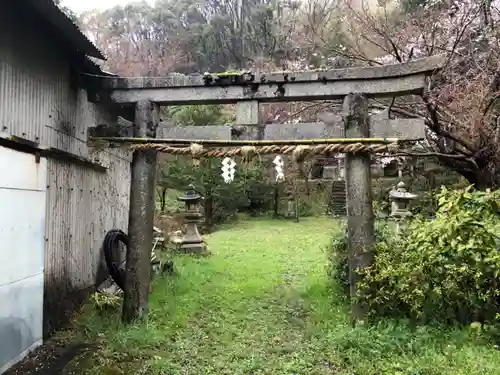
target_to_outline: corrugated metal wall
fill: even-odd
[[[84,157],[93,157],[86,145],[87,128],[98,123],[108,123],[116,119],[110,113],[88,102],[85,91],[72,87],[69,62],[54,40],[50,40],[39,31],[36,25],[22,21],[9,7],[9,2],[0,4],[0,133],[6,133],[37,142],[43,146],[54,147]],[[48,159],[48,173],[45,263],[45,277],[46,305],[51,312],[61,310],[55,303],[61,300],[61,292],[83,289],[94,284],[99,262],[100,248],[105,232],[114,228],[127,229],[130,173],[130,155],[118,150],[101,152],[98,157],[110,166],[107,172],[65,161]],[[62,317],[54,317],[55,322]],[[50,329],[55,325],[49,322]]]
[[[129,161],[113,156],[109,158],[109,173],[96,172],[70,162],[49,159],[48,166],[47,209],[45,267],[45,299],[46,311],[51,313],[45,317],[45,331],[49,332],[66,319],[66,313],[71,311],[81,297],[75,296],[76,300],[61,300],[61,295],[87,288],[96,282],[98,273],[103,265],[103,261],[100,250],[105,233],[110,229],[117,228],[127,231],[129,196]]]
[[[71,72],[68,60],[55,40],[51,40],[37,29],[37,25],[22,22],[17,14],[5,2],[0,5],[0,131],[40,143],[41,145],[53,147],[82,156],[88,156],[88,151],[85,143],[87,126],[94,125],[96,121],[109,121],[113,118],[103,110],[98,109],[87,101],[85,92],[71,87]]]

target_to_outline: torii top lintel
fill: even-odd
[[[445,59],[442,54],[430,57],[411,61],[406,63],[380,66],[303,72],[283,72],[255,75],[252,82],[242,83],[238,82],[221,85],[213,84],[207,85],[203,75],[194,75],[172,74],[159,78],[124,78],[116,77],[103,79],[103,93],[114,102],[121,104],[132,104],[146,99],[164,105],[234,103],[246,100],[255,100],[263,102],[309,101],[341,98],[351,93],[362,93],[371,97],[397,96],[421,93],[425,86],[425,77],[443,66]]]

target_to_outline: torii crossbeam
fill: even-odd
[[[247,100],[256,100],[262,103],[269,102],[310,101],[342,98],[351,93],[361,93],[370,97],[386,97],[421,93],[425,85],[425,76],[443,64],[445,58],[439,54],[430,58],[420,59],[401,64],[385,65],[374,67],[353,68],[306,72],[279,72],[267,74],[256,74],[251,81],[229,83],[224,85],[208,84],[202,75],[193,75],[171,74],[165,77],[147,78],[129,78],[111,77],[103,80],[101,93],[114,102],[124,105],[134,105],[138,102],[145,100],[162,105],[199,104],[227,104]]]
[[[308,72],[282,72],[266,74],[250,74],[246,79],[227,82],[207,81],[202,75],[192,76],[174,74],[158,78],[126,78],[106,77],[96,78],[96,98],[120,106],[135,106],[134,137],[155,138],[159,122],[159,105],[200,104],[219,104],[236,103],[236,124],[260,130],[249,138],[265,140],[265,131],[259,127],[259,104],[269,102],[310,101],[336,99],[344,99],[341,136],[348,138],[369,138],[372,133],[384,137],[415,138],[411,126],[402,131],[393,120],[381,121],[374,118],[371,122],[368,113],[368,97],[392,97],[410,94],[422,94],[426,86],[426,78],[446,62],[442,55],[399,64],[371,67]],[[149,272],[150,250],[155,203],[153,199],[155,186],[156,150],[143,148],[134,151],[131,172],[130,218],[128,231],[129,243],[127,254],[123,319],[127,323],[147,312],[150,276]],[[351,294],[354,302],[357,292],[357,267],[368,267],[373,260],[374,222],[372,203],[370,157],[366,152],[347,155],[345,167],[346,179]],[[323,138],[339,137],[338,130],[327,129],[325,125],[315,124],[312,133],[327,132]],[[353,320],[363,319],[364,311],[362,304],[354,303],[352,308]],[[290,130],[287,137],[297,137]],[[275,132],[280,133],[281,129],[276,128]],[[192,128],[195,134],[200,132]]]

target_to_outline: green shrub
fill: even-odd
[[[327,195],[319,193],[317,194],[311,194],[311,197],[301,196],[299,198],[299,217],[308,217],[321,216],[325,214],[327,203]]]
[[[387,231],[377,231],[374,265],[362,271],[363,279],[362,290],[371,314],[375,315],[404,317],[424,322],[463,323],[474,321],[490,321],[494,319],[500,307],[500,289],[498,276],[500,272],[499,238],[494,232],[500,227],[499,212],[500,191],[474,191],[471,187],[461,190],[449,190],[443,187],[437,195],[438,207],[435,220],[416,218],[409,226],[403,236],[390,235]],[[345,239],[338,237],[334,241],[334,270],[333,275],[346,289],[347,271],[347,260]]]
[[[331,251],[329,251],[328,272],[330,276],[340,287],[343,292],[348,296],[349,294],[349,277],[348,254],[347,228],[345,225],[341,231],[336,232],[332,240]],[[377,243],[381,243],[387,241],[391,238],[394,238],[393,232],[386,221],[377,221],[375,227],[375,239]]]

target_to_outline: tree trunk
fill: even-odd
[[[491,22],[491,6],[492,0],[482,0],[480,4],[480,15],[481,27],[486,27],[490,26]]]
[[[161,212],[165,212],[166,202],[166,196],[167,188],[163,187],[161,189],[160,202],[161,206],[160,210]]]
[[[213,197],[211,191],[207,191],[206,194],[204,207],[205,223],[205,227],[208,233],[212,232],[213,224]]]
[[[471,168],[465,168],[457,167],[457,164],[442,163],[451,169],[463,176],[469,183],[474,185],[476,189],[480,190],[491,189],[496,189],[500,188],[500,164],[496,162],[495,158],[491,158],[489,161],[482,163],[476,161],[478,167],[473,169]]]
[[[273,209],[273,213],[274,217],[278,217],[279,213],[279,198],[280,200],[279,191],[279,186],[276,182],[276,184],[274,184],[274,196]]]

